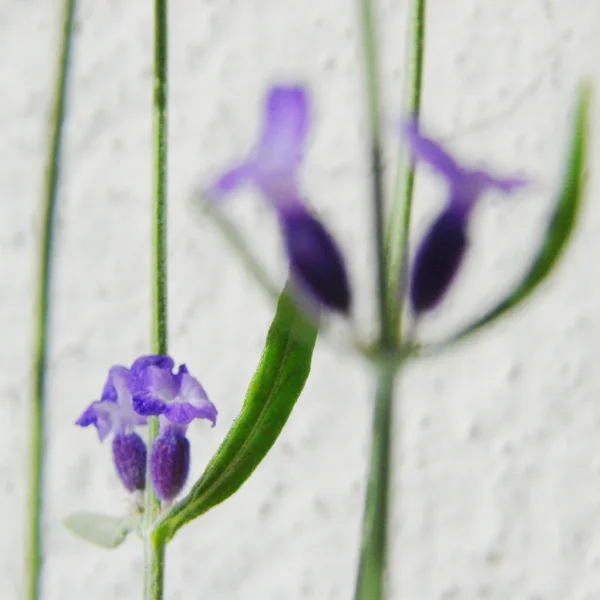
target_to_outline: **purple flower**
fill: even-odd
[[[92,403],[75,423],[83,427],[92,425],[96,427],[100,440],[103,441],[109,433],[113,433],[113,459],[118,474],[125,487],[131,492],[145,488],[146,459],[147,453],[145,444],[138,434],[133,431],[133,427],[146,424],[147,418],[135,412],[132,405],[131,380],[130,370],[118,365],[111,368],[102,393],[101,399]]]
[[[290,261],[291,271],[298,281],[300,288],[326,307],[346,314],[350,311],[351,297],[347,274],[343,258],[334,240],[317,218],[311,213],[302,200],[298,188],[298,171],[303,155],[309,124],[307,91],[301,87],[274,86],[268,93],[263,131],[256,146],[246,158],[222,174],[209,191],[208,196],[215,200],[223,198],[244,183],[251,183],[261,192],[278,215],[285,246]]]
[[[427,232],[417,251],[413,267],[410,288],[410,300],[414,311],[418,314],[434,308],[442,299],[449,288],[457,273],[462,262],[468,242],[467,226],[472,210],[482,194],[488,189],[495,189],[507,194],[525,185],[527,181],[521,177],[497,177],[484,170],[466,168],[461,166],[435,141],[424,136],[420,133],[417,120],[409,121],[404,130],[414,158],[427,162],[447,180],[449,187],[449,199],[445,208]]]
[[[174,362],[169,356],[145,356],[137,360],[131,367],[132,376],[131,380],[134,387],[133,408],[143,416],[159,415],[159,434],[153,444],[150,454],[150,475],[157,496],[162,500],[169,501],[179,494],[188,476],[190,463],[190,449],[186,434],[187,428],[193,419],[207,419],[216,424],[217,410],[208,398],[203,386],[190,375],[185,365],[181,365],[176,373],[173,372]]]
[[[203,387],[195,378],[190,375],[186,366],[181,364],[177,373],[173,373],[174,362],[169,356],[147,356],[139,358],[133,365],[131,369],[134,379],[133,409],[141,416],[161,415],[165,418],[161,422],[174,424],[186,429],[193,419],[209,419],[215,426],[217,413],[216,408],[210,401]]]

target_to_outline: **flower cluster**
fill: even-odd
[[[111,368],[100,399],[92,403],[75,423],[83,427],[94,425],[102,442],[110,433],[113,437],[112,447],[114,463],[118,474],[125,487],[131,492],[145,489],[147,456],[146,444],[134,429],[147,424],[147,417],[152,415],[159,416],[159,433],[150,450],[150,477],[157,496],[163,501],[170,501],[181,491],[187,478],[190,464],[190,446],[186,436],[187,426],[195,419],[208,419],[215,426],[217,411],[200,383],[190,375],[184,364],[174,373],[175,362],[170,356],[150,355],[138,358],[130,368],[115,365]]]
[[[301,86],[274,86],[267,95],[263,131],[254,149],[242,160],[225,171],[207,191],[207,196],[216,203],[247,182],[257,188],[277,215],[292,274],[297,288],[318,305],[347,315],[351,308],[351,292],[343,256],[332,236],[302,200],[298,182],[298,172],[303,156],[309,124],[308,93]],[[437,142],[422,135],[415,120],[405,126],[405,137],[414,157],[427,163],[445,177],[450,187],[449,201],[420,244],[413,264],[409,296],[414,313],[418,315],[437,306],[449,288],[460,266],[468,243],[467,226],[473,208],[484,191],[492,188],[508,194],[526,183],[519,177],[500,178],[482,170],[461,167]]]

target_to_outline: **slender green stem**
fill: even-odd
[[[386,282],[387,272],[387,261],[384,242],[385,203],[384,199],[381,142],[380,105],[379,82],[377,56],[376,35],[373,11],[370,0],[359,0],[361,13],[367,82],[368,111],[369,115],[372,192],[374,216],[375,244],[377,267],[376,294],[377,292],[380,324],[380,337],[384,346],[390,346],[388,318],[387,286]]]
[[[144,600],[162,600],[164,591],[164,565],[166,544],[163,536],[154,533],[147,536],[144,541],[145,565],[145,579]]]
[[[402,336],[401,325],[405,290],[408,279],[408,247],[415,174],[415,163],[405,154],[401,154],[397,172],[396,183],[392,203],[387,235],[388,281],[388,292],[392,309],[391,325],[397,338]],[[410,34],[407,38],[410,44],[407,54],[407,91],[408,95],[403,113],[418,118],[420,114],[424,61],[426,0],[413,0]]]
[[[166,354],[168,350],[167,342],[167,131],[167,0],[155,0],[154,60],[154,201],[153,252],[153,277],[152,348],[155,354]],[[151,483],[148,463],[146,482],[144,519],[145,547],[145,571],[144,596],[145,600],[161,600],[163,590],[164,542],[157,543],[156,538],[151,532],[160,511],[160,503],[155,494]],[[150,450],[154,441],[158,434],[158,419],[152,416],[148,421],[147,445]]]
[[[42,538],[41,525],[43,509],[43,497],[45,441],[46,424],[45,411],[47,353],[49,336],[50,293],[55,225],[55,220],[60,170],[60,160],[71,50],[75,4],[75,0],[66,0],[64,10],[63,27],[54,106],[52,115],[49,156],[46,174],[43,215],[42,220],[39,286],[37,295],[36,316],[37,325],[34,343],[34,378],[32,416],[30,436],[31,444],[31,468],[29,530],[26,576],[27,576],[26,597],[30,600],[36,600],[40,597]]]
[[[403,297],[402,283],[406,276],[406,260],[414,178],[414,165],[409,163],[399,170],[404,184],[402,211],[397,210],[398,200],[395,196],[388,232],[387,245],[384,245],[384,206],[382,186],[378,80],[372,7],[369,0],[361,0],[368,79],[368,89],[373,155],[373,180],[378,268],[378,294],[381,322],[381,348],[394,349],[401,340],[401,320]],[[377,391],[374,413],[370,468],[362,535],[362,546],[354,600],[384,600],[386,596],[386,579],[388,514],[390,499],[389,481],[392,470],[391,458],[392,448],[393,398],[394,383],[399,368],[398,364],[383,360],[378,365]],[[425,0],[414,0],[413,42],[410,54],[408,113],[418,116],[421,98],[424,34]]]
[[[373,426],[369,476],[362,532],[362,545],[354,600],[383,600],[386,596],[386,580],[388,513],[390,492],[391,459],[393,412],[393,394],[397,365],[384,362],[379,366]]]

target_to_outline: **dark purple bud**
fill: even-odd
[[[190,462],[190,448],[189,441],[181,432],[168,429],[165,433],[159,435],[153,443],[150,459],[150,472],[152,481],[157,497],[163,500],[169,501],[175,498],[183,488],[189,472]]]
[[[467,221],[465,216],[451,206],[442,213],[433,224],[423,240],[417,252],[413,268],[410,292],[410,300],[415,312],[420,313],[434,308],[443,298],[454,278],[461,264],[467,243],[466,229]]]
[[[347,314],[350,310],[351,298],[347,274],[343,258],[339,249],[331,236],[317,219],[305,210],[294,210],[284,212],[281,216],[282,232],[290,262],[292,273],[299,279],[299,283],[321,304],[331,309]]]
[[[137,490],[143,490],[145,486],[146,465],[147,453],[146,445],[139,435],[135,433],[130,433],[126,434],[116,434],[113,439],[112,447],[113,451],[113,459],[118,474],[122,482],[128,491],[133,492]]]

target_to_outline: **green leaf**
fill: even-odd
[[[88,513],[79,513],[69,516],[65,521],[66,528],[79,537],[96,545],[110,549],[118,547],[126,538],[129,533],[135,530],[138,526],[141,518],[139,515],[123,517],[114,517],[103,515]]]
[[[574,120],[572,139],[562,186],[557,204],[548,226],[544,240],[537,254],[521,282],[508,296],[482,317],[445,342],[421,348],[421,352],[427,353],[445,348],[475,332],[494,321],[526,300],[551,273],[561,257],[571,239],[576,225],[582,202],[586,176],[587,138],[591,89],[587,86],[581,90]]]
[[[203,474],[188,494],[157,523],[156,534],[170,539],[181,526],[203,514],[235,493],[250,476],[273,446],[289,417],[309,375],[313,351],[318,331],[300,311],[289,294],[287,285],[279,299],[275,316],[268,333],[264,350],[259,365],[249,386],[241,412]]]

